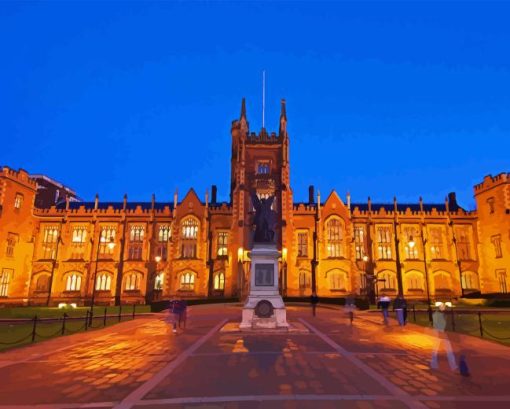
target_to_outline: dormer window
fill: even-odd
[[[259,161],[257,164],[257,174],[269,174],[270,172],[270,166],[269,161]]]

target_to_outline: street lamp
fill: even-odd
[[[284,248],[283,246],[282,251],[282,295],[285,296],[287,295],[287,260],[288,250],[285,246]]]
[[[89,319],[89,326],[93,325],[92,324],[93,312],[93,308],[95,300],[95,294],[97,282],[97,277],[99,258],[100,248],[102,243],[106,242],[106,238],[103,235],[101,231],[98,243],[96,255],[96,263],[94,277],[92,293],[90,310]],[[106,246],[112,251],[115,246],[114,238],[110,236],[110,240]]]
[[[363,264],[364,280],[363,287],[364,285],[365,294],[368,300],[370,298],[369,291],[369,280],[367,272],[367,263],[369,259],[370,258],[366,255],[363,255],[362,258]]]

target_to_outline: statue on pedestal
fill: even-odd
[[[275,196],[259,199],[256,193],[252,193],[252,202],[255,209],[255,213],[254,220],[255,228],[254,243],[274,243],[275,236],[274,225],[274,212],[271,208]]]

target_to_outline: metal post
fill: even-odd
[[[122,312],[122,305],[119,305],[119,311],[118,318],[118,322],[122,321],[121,320],[122,314],[121,316]]]
[[[68,314],[64,313],[63,316],[62,324],[61,335],[64,335],[65,333],[65,327],[67,315]]]
[[[88,328],[89,320],[89,310],[86,311],[85,324],[85,332]]]
[[[132,319],[135,319],[135,312],[136,304],[133,304],[132,317]]]
[[[479,310],[478,314],[479,324],[480,335],[483,339],[483,327],[482,322],[481,313]]]
[[[36,314],[33,319],[33,323],[32,338],[32,343],[35,342],[36,334],[37,319],[38,319]]]
[[[103,324],[104,328],[106,325],[107,313],[107,309],[106,306],[104,310]]]
[[[413,304],[413,319],[415,323],[416,321],[416,315],[415,304]]]

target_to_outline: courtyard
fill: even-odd
[[[448,368],[445,355],[440,355],[440,368],[432,371],[429,367],[433,337],[426,328],[411,324],[402,330],[392,321],[389,327],[381,325],[379,314],[358,311],[351,327],[342,309],[335,307],[319,307],[314,318],[308,305],[292,305],[288,307],[288,319],[307,328],[310,332],[283,334],[221,332],[226,323],[240,320],[240,305],[203,305],[189,307],[187,327],[173,334],[166,313],[149,315],[98,330],[57,338],[38,344],[14,349],[0,354],[0,408],[275,408],[478,408],[488,404],[490,408],[507,408],[510,404],[508,381],[510,373],[510,355],[506,346],[460,334],[450,334],[456,356],[465,355],[472,376],[464,377]]]

